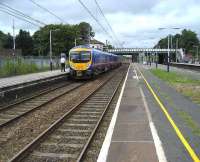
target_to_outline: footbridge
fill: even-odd
[[[163,61],[165,57],[166,59],[166,54],[168,53],[168,49],[171,57],[171,59],[173,55],[173,57],[179,59],[177,60],[182,60],[182,59],[184,55],[183,49],[169,49],[153,48],[115,48],[113,49],[108,49],[107,52],[112,53],[119,55],[132,55],[132,60],[136,59],[139,56],[146,56],[158,54],[159,59],[163,59]]]

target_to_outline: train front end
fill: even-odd
[[[70,76],[71,76],[75,78],[87,78],[92,76],[91,63],[92,65],[92,49],[90,48],[74,48],[70,50],[69,55],[69,60],[70,72]]]

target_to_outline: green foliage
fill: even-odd
[[[22,55],[26,56],[27,55],[32,55],[33,51],[33,42],[32,37],[31,37],[29,32],[22,30],[20,30],[18,35],[16,37],[16,46],[17,48],[22,50]]]
[[[111,49],[115,48],[111,45],[106,46],[109,48],[107,49]]]
[[[6,60],[6,61],[3,67],[0,68],[0,77],[4,77],[8,76],[24,74],[37,72],[39,71],[43,71],[47,69],[45,68],[39,69],[36,64],[32,63],[27,63],[23,60],[25,59],[20,58],[16,58],[15,60],[10,59]]]
[[[52,25],[54,24],[44,26],[44,27],[34,33],[33,37],[34,45],[34,53],[40,55],[48,55],[49,51],[49,39],[50,29],[52,32],[52,47],[53,51],[52,51],[54,56],[59,56],[61,52],[65,52],[67,54],[70,49],[74,47],[75,38],[77,40],[76,43],[78,45],[84,44],[88,43],[88,32],[91,31],[89,35],[94,36],[94,32],[92,31],[92,27],[87,23],[83,22],[78,25],[62,24]]]
[[[151,71],[153,74],[159,78],[172,84],[181,83],[187,83],[200,84],[200,80],[195,80],[190,78],[186,76],[180,75],[182,74],[178,74],[175,72],[168,72],[164,70],[158,69],[151,69]]]
[[[3,42],[3,47],[7,49],[13,49],[13,38],[10,34],[9,32],[5,37],[4,44]]]
[[[78,26],[79,36],[81,40],[81,44],[88,44],[89,42],[90,37],[94,37],[95,34],[92,30],[92,28],[89,23],[83,22],[81,22]]]
[[[5,40],[6,42],[7,35],[5,34],[1,31],[0,32],[0,48],[3,48],[4,44]]]
[[[75,29],[76,29],[74,25],[65,25],[62,24],[58,25],[48,25],[35,32],[33,36],[34,44],[34,48],[35,52],[33,53],[37,53],[41,55],[48,55],[49,51],[49,39],[50,29],[52,32],[52,43],[53,55],[60,55],[61,52],[67,52],[74,46],[75,34]]]
[[[41,55],[45,56],[49,55],[50,29],[52,32],[52,51],[54,56],[59,56],[61,52],[65,52],[67,54],[70,49],[74,47],[75,43],[75,38],[76,40],[76,44],[78,45],[87,44],[89,41],[89,36],[94,38],[95,33],[94,33],[90,24],[85,22],[80,22],[82,23],[74,25],[66,24],[53,24],[47,25],[41,28],[37,31],[31,36],[29,32],[22,30],[21,29],[19,33],[16,37],[16,48],[22,50],[22,55]],[[12,49],[13,47],[13,37],[8,33],[9,34],[4,34],[4,33],[0,31],[0,48],[1,46],[4,48],[8,49]]]
[[[176,111],[181,118],[182,118],[184,122],[188,127],[192,129],[192,133],[198,136],[200,136],[200,128],[198,124],[199,123],[197,123],[193,120],[192,116],[182,110],[176,110]]]
[[[199,41],[197,37],[197,34],[194,32],[190,30],[183,30],[182,33],[180,41],[180,46],[184,48],[185,48],[186,53],[193,53],[191,54],[195,55],[195,52],[194,45],[199,45]]]
[[[163,70],[157,69],[152,69],[151,71],[154,75],[170,84],[172,86],[179,92],[184,95],[188,97],[194,102],[198,104],[200,104],[200,80],[197,80],[189,78],[189,76],[182,75],[175,72],[167,72]]]
[[[173,36],[174,35],[169,35],[171,36],[173,41],[172,42],[172,47],[170,48],[176,48],[176,43],[177,39],[179,43],[178,45],[178,48],[184,48],[186,53],[192,53],[194,56],[195,54],[194,44],[196,46],[200,45],[199,44],[199,40],[196,33],[190,30],[188,30],[184,29],[181,34],[177,34]],[[161,39],[156,46],[159,46],[161,48],[168,48],[168,37],[164,37],[166,38]],[[170,44],[171,46],[171,42],[170,40]]]

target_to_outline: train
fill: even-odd
[[[101,73],[108,71],[117,67],[121,65],[120,57],[114,54],[109,53],[96,49],[89,47],[91,46],[84,45],[80,45],[82,46],[77,46],[73,48],[69,51],[69,62],[70,72],[70,76],[74,78],[91,78],[96,76],[100,74]]]

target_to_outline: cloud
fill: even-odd
[[[147,0],[125,0],[121,1],[111,0],[97,0],[102,8],[108,20],[112,26],[118,38],[121,42],[125,42],[124,46],[129,47],[133,47],[154,46],[155,44],[160,38],[165,36],[169,33],[175,33],[180,31],[167,30],[163,31],[158,30],[159,27],[177,27],[190,29],[200,33],[199,29],[200,21],[200,0],[190,0],[190,2],[187,0]],[[91,23],[96,33],[96,38],[104,42],[107,39],[112,41],[108,36],[99,26],[89,15],[78,2],[78,0],[45,0],[41,1],[37,0],[33,0],[35,1],[53,12],[63,19],[67,23],[78,23],[82,21],[86,21]],[[60,23],[60,21],[48,13],[39,8],[28,0],[3,0],[3,2],[37,19],[46,23]],[[0,15],[0,30],[7,32],[12,32],[12,17],[2,13]],[[86,5],[106,28],[109,32],[109,29],[100,13],[97,9],[94,0],[82,0]],[[33,26],[25,22],[16,19],[16,26],[17,30],[20,28],[28,30],[33,33],[38,27]]]

